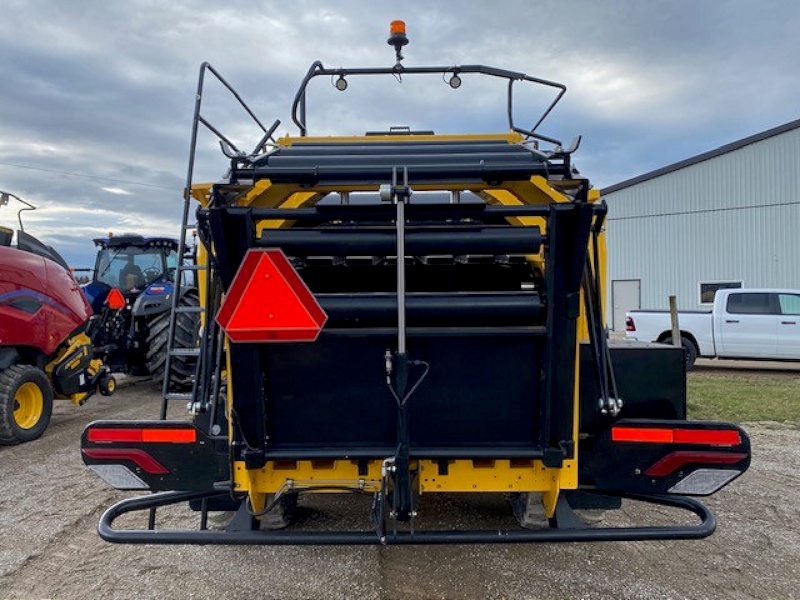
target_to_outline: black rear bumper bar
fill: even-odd
[[[532,530],[408,531],[387,532],[382,536],[376,531],[314,531],[206,530],[119,530],[113,528],[113,522],[123,514],[185,502],[219,496],[220,492],[160,492],[152,495],[126,499],[110,507],[102,516],[98,525],[99,535],[106,541],[117,543],[162,544],[269,545],[328,545],[423,544],[570,542],[589,542],[700,539],[711,535],[716,527],[716,518],[709,508],[695,499],[677,496],[651,496],[631,494],[617,494],[625,498],[687,510],[700,518],[700,523],[693,525],[679,525],[611,528],[588,528],[577,526],[573,520],[565,518],[559,527],[558,511],[550,529]]]

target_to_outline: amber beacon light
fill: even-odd
[[[387,43],[395,48],[397,63],[399,64],[403,60],[403,56],[401,52],[402,47],[409,43],[406,33],[406,25],[404,21],[400,20],[395,20],[390,23],[390,36]]]

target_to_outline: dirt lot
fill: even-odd
[[[704,541],[505,546],[371,547],[155,547],[111,545],[101,541],[94,530],[101,511],[122,494],[110,490],[82,465],[78,451],[80,431],[87,422],[99,418],[153,417],[158,412],[158,390],[141,383],[121,389],[113,398],[95,398],[85,407],[58,406],[52,425],[43,438],[27,445],[0,449],[0,599],[21,598],[185,599],[193,598],[509,598],[776,599],[800,598],[800,430],[790,426],[764,423],[746,426],[752,437],[754,458],[750,471],[710,501],[719,518],[718,531]],[[450,498],[438,498],[424,506],[429,526],[502,527],[512,523],[502,499]],[[350,504],[354,498],[301,499],[300,527],[322,527],[335,519],[353,527],[362,524],[368,506]],[[640,506],[627,506],[611,519],[621,524],[657,516]]]

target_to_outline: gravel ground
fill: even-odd
[[[39,598],[121,599],[250,598],[504,598],[677,599],[681,598],[768,599],[800,598],[800,504],[796,500],[800,487],[800,431],[791,425],[762,423],[745,426],[752,436],[754,459],[749,472],[709,501],[720,519],[717,533],[703,541],[530,545],[395,547],[263,547],[127,546],[104,543],[94,529],[103,509],[124,495],[109,489],[81,464],[78,437],[85,423],[98,418],[148,418],[158,414],[158,391],[149,384],[138,383],[123,388],[112,398],[96,397],[85,407],[58,406],[52,423],[42,440],[16,447],[0,447],[0,599]],[[451,496],[430,498],[422,508],[427,526],[500,527],[512,524],[507,506],[501,498]],[[355,497],[330,496],[300,500],[300,528],[326,527],[335,521],[351,527],[365,526],[368,504]],[[617,525],[665,518],[665,510],[629,505],[609,518]],[[185,518],[169,513],[164,523]]]

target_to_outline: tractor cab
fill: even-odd
[[[93,283],[111,288],[117,288],[126,296],[135,296],[154,284],[172,282],[177,265],[177,240],[169,238],[145,238],[139,235],[127,234],[123,236],[95,239],[94,243],[99,249],[96,261]]]
[[[165,344],[164,335],[171,307],[175,276],[178,264],[178,241],[172,238],[158,237],[144,237],[135,233],[94,239],[98,251],[92,280],[82,288],[95,314],[109,313],[102,318],[103,327],[98,330],[96,344],[106,350],[111,370],[153,375],[157,380],[163,376]],[[184,327],[187,333],[186,347],[193,347],[197,328],[197,315],[186,315]],[[194,303],[193,281],[184,281],[184,290],[180,301]],[[192,360],[188,356],[181,374],[188,379],[193,372]],[[114,302],[109,301],[115,296],[119,299]]]

